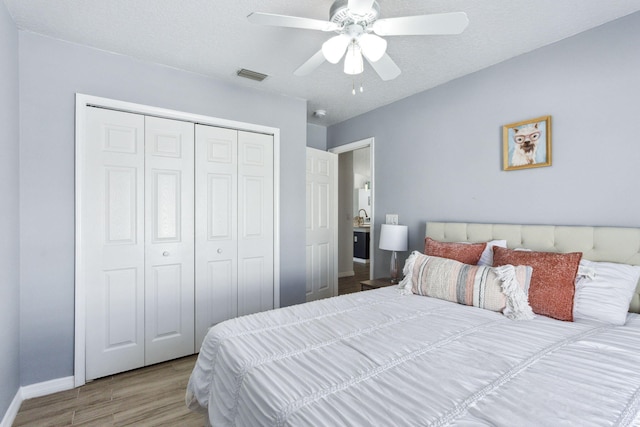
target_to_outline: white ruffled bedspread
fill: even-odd
[[[405,295],[391,287],[343,296],[234,319],[217,325],[211,329],[202,347],[188,386],[186,400],[191,409],[207,412],[212,426],[537,426],[618,426],[637,425],[637,415],[640,409],[640,316],[630,314],[626,326],[615,327],[594,323],[569,323],[538,316],[530,321],[512,321],[497,313],[421,296]]]

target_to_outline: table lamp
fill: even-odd
[[[402,225],[382,224],[380,236],[379,247],[380,249],[393,251],[392,252],[390,267],[390,272],[391,282],[395,284],[399,282],[399,269],[398,264],[397,251],[406,251],[408,248],[408,226]]]

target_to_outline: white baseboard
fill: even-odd
[[[0,423],[0,427],[11,427],[15,419],[23,401],[29,399],[43,396],[63,391],[69,390],[74,388],[74,377],[71,376],[20,387]]]
[[[23,400],[20,389],[19,388],[14,398],[1,421],[0,422],[0,427],[11,427],[15,419],[20,408],[21,404]]]
[[[369,259],[365,259],[353,257],[353,262],[365,264],[368,264],[370,262]]]
[[[348,271],[344,272],[340,272],[338,275],[338,278],[341,278],[355,276],[355,272],[353,271]]]
[[[69,390],[74,388],[74,376],[61,378],[43,382],[21,387],[21,391],[23,400],[39,397],[55,393],[57,392]]]

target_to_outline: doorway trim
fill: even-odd
[[[273,194],[274,200],[274,275],[273,304],[274,308],[280,308],[280,129],[276,128],[174,110],[83,94],[76,93],[75,101],[75,268],[74,279],[75,283],[74,344],[74,388],[86,384],[86,338],[86,289],[82,274],[85,262],[83,255],[81,214],[83,205],[82,199],[84,178],[82,161],[85,157],[86,135],[86,112],[88,107],[95,107],[207,125],[273,135],[274,163],[273,173],[274,185]]]
[[[369,278],[374,278],[374,269],[375,257],[373,256],[375,247],[374,243],[375,239],[375,193],[376,189],[375,180],[375,137],[369,137],[364,139],[359,140],[329,149],[328,151],[335,154],[340,154],[356,150],[362,148],[370,147],[370,160],[371,182],[371,210],[370,233],[370,242],[369,246],[370,258]],[[335,224],[338,224],[337,211],[336,213]]]

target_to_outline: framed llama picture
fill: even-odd
[[[544,116],[533,119],[509,124],[503,126],[503,170],[507,171],[539,167],[551,166],[551,116]]]

